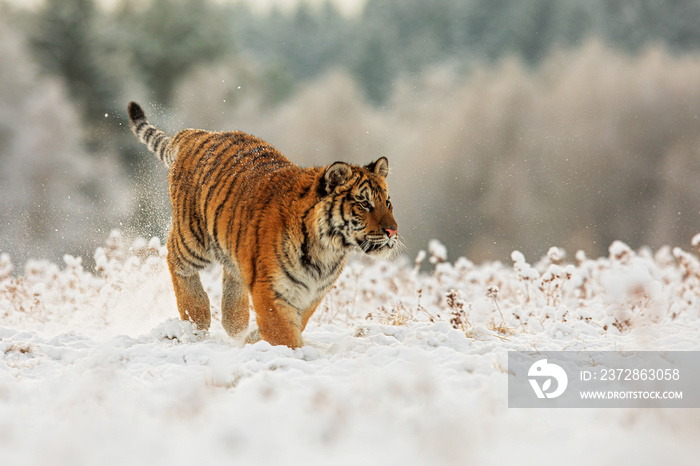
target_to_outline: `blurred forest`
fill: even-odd
[[[46,0],[31,8],[0,0],[0,252],[8,252],[17,264],[30,257],[55,259],[68,252],[88,259],[113,227],[140,236],[166,236],[169,225],[166,170],[135,139],[126,125],[125,106],[130,99],[142,102],[151,121],[171,133],[185,127],[244,130],[269,141],[301,165],[327,164],[340,159],[362,164],[383,155],[391,161],[390,188],[400,231],[412,255],[434,237],[446,244],[452,256],[465,255],[474,261],[507,259],[514,248],[536,259],[554,245],[599,256],[616,238],[636,247],[687,244],[700,227],[700,0],[367,0],[360,15],[346,16],[331,2],[313,6],[302,2],[291,11],[256,14],[245,3],[195,0],[120,0],[107,7],[95,0]]]

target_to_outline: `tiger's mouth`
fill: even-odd
[[[367,235],[366,237],[357,240],[357,244],[363,253],[370,255],[386,255],[394,248],[397,243],[397,240],[395,236],[390,238],[383,235]]]

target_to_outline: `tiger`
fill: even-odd
[[[197,330],[208,332],[211,322],[209,298],[202,285],[199,272],[214,262],[222,264],[221,324],[228,335],[251,344],[262,339],[271,344],[298,348],[304,345],[302,333],[311,317],[340,274],[351,252],[355,251],[370,256],[388,258],[402,246],[386,180],[389,170],[388,158],[382,157],[364,166],[339,161],[326,166],[303,168],[292,162],[266,141],[241,131],[216,132],[198,129],[184,129],[172,137],[149,123],[141,106],[131,101],[127,108],[131,131],[169,168],[169,194],[172,211],[172,225],[168,236],[166,258],[171,277],[180,319],[194,324]],[[251,301],[257,327],[248,333]]]

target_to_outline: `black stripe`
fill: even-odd
[[[208,133],[210,134],[201,141],[198,141],[197,145],[192,148],[190,152],[191,154],[195,154],[199,152],[200,152],[201,148],[212,140],[218,136],[218,133]]]
[[[235,222],[236,216],[239,210],[243,208],[242,203],[236,204],[236,208],[229,219],[227,227],[227,231],[229,236]],[[239,227],[236,233],[236,241],[234,253],[237,259],[238,257],[239,251],[243,229],[243,222],[239,222]]]
[[[155,152],[155,146],[158,140],[165,135],[161,130],[155,129],[153,133],[151,134],[150,139],[148,142],[153,151]]]
[[[170,163],[165,160],[166,154],[166,150],[168,146],[169,138],[163,134],[161,138],[160,138],[154,151],[162,162],[166,163]]]
[[[316,186],[316,194],[320,199],[328,194],[326,184],[325,177],[322,175],[319,180]]]
[[[321,270],[310,255],[310,243],[311,239],[307,225],[307,218],[315,206],[308,209],[302,217],[301,227],[302,231],[301,258],[301,264],[306,270],[315,272],[316,277],[321,276]]]
[[[346,216],[346,208],[344,208],[348,205],[349,201],[349,197],[348,199],[349,194],[345,194],[341,199],[340,208],[340,216],[343,222],[343,230],[346,230],[348,226],[349,220]],[[353,215],[352,204],[350,207],[350,215],[352,216]]]
[[[335,282],[337,280],[339,271],[338,268],[345,262],[343,257],[334,267],[332,273],[328,273],[322,280],[317,283],[317,292],[325,293]]]
[[[186,190],[180,183],[180,187],[175,194],[176,204],[173,208],[173,215],[177,215],[177,220],[173,220],[177,222],[177,234],[176,238],[181,241],[183,246],[193,257],[202,261],[202,262],[209,263],[207,259],[197,255],[194,251],[188,247],[183,236],[183,228],[188,227],[189,231],[199,242],[201,247],[205,249],[204,238],[197,238],[192,226],[193,220],[193,214],[190,210],[192,200],[187,198],[187,194]]]
[[[154,146],[153,152],[162,160],[162,157],[159,150],[163,139],[162,134],[159,134],[155,141]]]
[[[251,277],[253,284],[256,280],[258,271],[257,268],[259,261],[257,260],[260,256],[260,248],[259,235],[255,234],[253,235],[252,254],[252,277]],[[246,222],[245,226],[246,232],[251,222]]]
[[[187,130],[184,130],[179,132],[172,138],[172,142],[174,145],[180,143],[182,138],[187,134]]]
[[[217,211],[215,214],[215,225],[217,225],[219,214],[226,200],[231,198],[233,193],[233,189],[237,184],[235,183],[236,179],[243,171],[245,167],[241,166],[237,167],[245,159],[237,154],[241,151],[239,149],[236,153],[227,158],[221,167],[218,172],[219,179],[216,180],[214,187],[207,192],[207,196],[205,200],[205,206],[209,206],[213,197],[218,196],[221,191],[228,188],[228,192],[222,203],[217,206]],[[232,141],[226,150],[238,144],[238,141]],[[213,176],[214,168],[211,169],[209,176]],[[220,177],[223,173],[223,178]]]
[[[357,185],[357,191],[361,191],[366,188],[372,190],[371,184],[368,179],[364,178],[366,179],[361,180]]]
[[[246,222],[245,226],[246,232],[252,225],[256,234],[253,235],[254,241],[254,257],[260,257],[260,247],[259,236],[260,223],[272,199],[280,192],[276,190],[270,190],[267,198],[260,207],[256,206],[255,209],[256,216],[252,218],[250,222]],[[271,162],[255,166],[254,169],[259,169],[266,166],[277,164],[278,160],[272,160]],[[246,207],[250,210],[252,206],[248,205]],[[239,228],[239,234],[241,229],[243,228]],[[238,250],[238,244],[236,246]],[[250,179],[254,177],[249,177]]]
[[[211,180],[213,172],[222,164],[222,156],[229,147],[236,142],[230,137],[230,133],[221,134],[219,141],[207,150],[206,163],[210,164],[208,169],[202,169],[202,187]],[[228,142],[228,144],[225,149],[217,153],[222,145]]]
[[[283,264],[279,264],[285,275],[290,281],[297,285],[301,286],[307,290],[309,289],[308,285],[299,279],[290,272]],[[279,256],[278,258],[278,264],[279,262]]]
[[[190,214],[190,221],[189,223],[190,231],[200,244],[206,249],[206,244],[204,231],[202,230],[200,217],[196,211]]]
[[[204,264],[208,264],[209,260],[206,258],[198,254],[188,246],[185,240],[182,236],[183,235],[179,235],[178,239],[179,239],[182,247],[190,256],[196,260],[197,260]]]
[[[270,191],[268,197],[262,207],[263,208],[255,208],[255,212],[257,215],[252,218],[250,222],[245,223],[246,232],[254,222],[254,231],[258,233],[261,220],[265,210],[271,200],[277,193],[277,191]],[[260,257],[260,249],[261,245],[259,240],[261,235],[255,233],[253,236],[254,243],[253,248],[253,257],[256,258]],[[251,170],[259,170],[266,166],[278,164],[280,161],[274,159],[267,163],[255,165]],[[257,272],[256,267],[257,261],[253,260],[253,276],[255,276]],[[253,182],[253,176],[247,176],[248,185]],[[247,209],[250,210],[253,206],[247,205]]]
[[[181,171],[177,173],[179,174],[177,185],[178,187],[176,195],[176,205],[173,206],[173,216],[177,215],[178,231],[178,238],[182,239],[183,232],[182,230],[190,223],[189,208],[189,201],[187,193],[187,180],[183,181],[183,172]]]
[[[193,169],[193,173],[197,175],[204,175],[205,170],[201,167],[208,165],[207,164],[212,157],[213,153],[223,142],[224,134],[216,132],[218,133],[210,133],[208,137],[204,141],[200,141],[200,144],[191,152],[194,154],[198,154],[197,160]],[[213,140],[217,141],[213,145],[205,150],[205,146]]]
[[[237,258],[240,245],[240,239],[242,235],[248,231],[251,225],[255,220],[257,214],[258,224],[261,212],[258,208],[251,212],[252,206],[248,203],[239,202],[236,207],[227,227],[227,232],[231,232],[235,218],[246,218],[249,220],[245,222],[242,221],[237,233],[237,238],[235,252]],[[251,176],[250,171],[246,170],[250,166],[250,161],[240,172],[248,171],[245,176],[243,176],[239,183],[232,184],[229,193],[229,197],[234,186],[239,187],[240,192],[246,193],[250,190],[249,185],[257,182],[257,176]],[[256,241],[257,244],[257,235],[255,235]],[[248,213],[250,215],[244,215],[244,213]]]
[[[183,262],[187,263],[190,267],[195,270],[199,270],[203,268],[203,266],[186,257],[182,250],[181,245],[177,240],[173,241],[174,250],[174,256],[178,262],[182,263]],[[180,263],[180,269],[184,268]],[[183,246],[187,247],[183,243],[182,247]]]
[[[350,228],[351,226],[352,231],[360,231],[366,228],[366,225],[365,225],[360,222],[354,221],[356,220],[351,220],[350,223],[351,223]]]
[[[197,228],[202,238],[204,238],[204,232],[205,228],[201,225],[206,223],[206,211],[208,207],[208,203],[206,201],[203,207],[204,211],[199,213],[199,204],[198,200],[201,199],[201,193],[206,184],[205,176],[206,172],[205,167],[209,161],[215,149],[222,144],[222,133],[213,133],[202,143],[194,153],[198,155],[197,161],[191,171],[193,180],[191,180],[194,190],[193,197],[196,203],[194,211],[197,221]],[[212,139],[218,140],[213,146],[207,149],[202,155],[197,152],[203,151],[204,144]]]
[[[333,277],[338,270],[338,269],[344,262],[345,258],[344,254],[337,262],[333,264],[329,271],[329,277]]]
[[[275,253],[276,259],[278,264],[285,274],[288,279],[292,282],[303,287],[308,290],[308,285],[303,281],[294,275],[287,265],[288,264],[292,269],[294,265],[285,252],[281,254],[278,248],[276,248]],[[285,238],[283,238],[283,246],[285,242]],[[287,238],[286,241],[290,241]]]
[[[342,201],[340,203],[338,197],[335,197],[330,204],[328,209],[325,211],[326,221],[330,228],[331,233],[336,235],[340,232],[334,225],[333,219],[335,214],[334,213],[337,206],[341,205]],[[340,213],[342,219],[342,209]]]
[[[296,306],[289,301],[284,295],[276,290],[274,290],[274,294],[275,298],[276,299],[285,303],[290,307],[294,309],[299,310]]]
[[[143,136],[142,139],[147,143],[145,144],[150,144],[150,138],[152,135],[156,130],[156,128],[152,126],[149,126],[145,131]]]
[[[237,152],[228,157],[223,162],[218,162],[209,169],[205,175],[206,181],[210,180],[217,167],[222,166],[218,172],[220,178],[222,173],[224,173],[224,180],[220,179],[215,180],[216,185],[207,192],[207,197],[205,201],[205,206],[208,206],[215,194],[225,187],[227,183],[223,181],[238,173],[228,171],[241,161],[241,157],[239,157]],[[222,151],[221,155],[223,155],[232,147],[238,144],[244,137],[236,137],[231,140],[229,145]]]
[[[228,188],[227,194],[221,202],[217,206],[214,221],[214,227],[217,228],[218,220],[220,214],[227,200],[230,199],[233,194],[233,189],[236,185],[236,177],[240,174],[241,170],[233,170],[228,172],[223,180],[220,179],[216,181],[214,187],[207,192],[207,196],[205,200],[205,208],[208,209],[213,197],[218,196],[220,192],[227,188]],[[223,167],[220,172],[224,171]]]
[[[186,254],[181,255],[181,259],[182,259],[193,265],[197,270],[199,270],[205,267],[210,264],[210,261],[199,256],[194,253],[187,245],[183,243],[182,246],[186,249],[187,254],[191,254],[191,257],[186,257]]]
[[[225,173],[226,180],[228,179],[236,177],[246,169],[250,163],[243,165],[242,162],[246,161],[246,147],[241,147],[233,154],[226,158],[225,165],[223,165],[219,171],[219,173]],[[217,180],[217,189],[208,193],[207,204],[213,196],[226,187],[228,183],[222,183],[221,180]],[[238,144],[244,141],[246,136],[244,133],[229,145],[226,150],[233,146]],[[232,170],[235,166],[241,164],[236,170]],[[227,198],[232,194],[230,189]],[[227,186],[231,188],[231,184]]]
[[[187,194],[188,189],[181,189],[182,195],[178,196],[181,224],[189,226],[189,231],[199,243],[202,248],[206,249],[206,238],[201,225],[201,219],[197,212],[196,205],[193,205],[198,198],[198,191],[200,187],[196,179],[188,179],[186,180],[180,179],[179,184],[185,187],[195,188],[192,197]],[[196,154],[202,147],[205,144],[213,138],[218,137],[218,133],[211,133],[203,142],[202,140],[196,150],[190,150],[190,154]],[[198,167],[204,157],[199,157],[194,168],[187,171],[195,177],[199,171]]]
[[[297,263],[299,263],[300,251],[295,242],[289,235],[289,233],[285,227],[282,234],[281,244],[280,246],[284,261],[284,264],[288,264],[290,267],[294,268]]]
[[[242,218],[243,210],[248,207],[246,203],[240,201],[240,196],[237,203],[236,201],[234,209],[230,214],[229,220],[226,229],[226,234],[228,238],[233,231],[236,219]],[[234,174],[235,178],[231,182],[226,199],[230,199],[235,188],[242,192],[246,192],[242,189],[238,189],[244,182],[243,177],[238,177],[244,170],[239,170]],[[244,228],[247,228],[249,221],[244,222],[242,219],[239,223],[239,227],[236,233],[236,242],[234,251],[234,255],[238,257],[242,236]],[[221,203],[215,216],[217,223],[220,210],[223,209],[224,203]]]
[[[261,211],[264,211],[269,205],[274,197],[279,194],[282,190],[282,186],[277,185],[275,189],[270,189],[268,192],[268,196],[260,208]]]
[[[329,230],[329,234],[334,235],[335,233],[335,229],[332,222],[332,216],[331,212],[333,208],[333,200],[331,202],[325,205],[323,211],[319,215],[319,220],[325,223]]]

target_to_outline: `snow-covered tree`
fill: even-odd
[[[77,254],[90,251],[107,234],[99,228],[107,228],[106,223],[113,223],[128,202],[128,191],[119,189],[121,176],[116,169],[109,170],[106,162],[88,156],[82,146],[83,136],[79,113],[63,86],[57,79],[41,75],[19,33],[0,20],[0,62],[13,65],[0,67],[0,250],[9,253],[16,261],[30,257],[55,257],[67,253]]]

